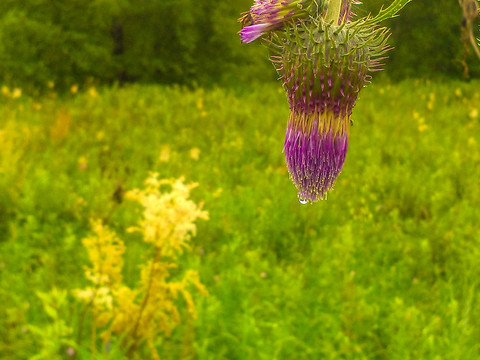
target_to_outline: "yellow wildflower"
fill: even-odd
[[[1,89],[1,92],[3,96],[9,97],[10,95],[10,90],[7,86],[3,85]]]
[[[167,145],[163,145],[161,148],[159,159],[160,162],[168,162],[170,157],[170,147]]]
[[[20,98],[22,94],[22,90],[19,88],[15,88],[12,93],[11,96],[13,99]]]
[[[471,119],[475,119],[477,118],[479,114],[478,109],[474,108],[470,111],[469,115]]]
[[[98,92],[97,91],[94,87],[90,87],[88,91],[88,94],[92,97],[96,97],[98,96]]]
[[[94,326],[103,329],[101,337],[105,344],[113,335],[122,336],[124,351],[129,354],[138,344],[146,342],[152,353],[152,358],[159,359],[155,346],[155,342],[161,332],[167,337],[181,321],[180,313],[177,307],[177,298],[181,295],[185,301],[190,317],[196,317],[196,311],[193,297],[187,288],[194,286],[202,295],[207,296],[208,292],[200,282],[197,271],[188,270],[182,279],[177,281],[169,281],[171,269],[177,268],[175,261],[178,254],[188,247],[188,242],[196,230],[195,221],[199,218],[208,219],[208,213],[199,205],[188,199],[190,191],[197,184],[184,184],[183,178],[175,180],[159,180],[158,174],[152,174],[145,183],[145,189],[141,190],[136,189],[127,193],[127,197],[140,203],[144,209],[142,219],[134,230],[140,231],[145,242],[152,244],[152,258],[141,267],[141,280],[138,288],[133,289],[123,284],[121,274],[123,263],[122,257],[125,247],[122,241],[100,221],[92,221],[94,235],[82,240],[87,251],[92,265],[85,268],[86,276],[94,286],[74,291],[75,296],[90,304],[94,319]]]
[[[92,267],[86,268],[87,274],[91,274],[89,277],[92,282],[101,285],[115,285],[120,283],[122,279],[121,270],[123,266],[123,260],[122,256],[125,250],[124,244],[115,234],[102,224],[100,220],[92,221],[92,227],[95,235],[90,237],[85,238],[82,242],[87,250]]]
[[[203,98],[199,98],[197,101],[197,108],[198,110],[202,110],[204,106],[203,103]]]
[[[140,221],[140,226],[139,230],[143,233],[145,241],[154,244],[156,248],[161,248],[163,255],[175,257],[176,253],[180,253],[184,247],[188,247],[187,243],[190,238],[191,234],[195,235],[196,230],[196,226],[194,222],[197,218],[208,219],[208,213],[201,210],[202,205],[198,206],[192,201],[188,199],[190,190],[197,186],[197,184],[191,184],[187,185],[183,183],[184,179],[182,178],[175,180],[158,180],[158,174],[154,173],[146,180],[146,190],[134,190],[127,193],[127,197],[138,202],[144,206],[144,219]],[[171,192],[163,192],[159,189],[165,186],[170,187]]]
[[[194,160],[199,160],[200,149],[196,147],[190,150],[190,158]]]
[[[425,124],[420,124],[418,130],[420,131],[418,132],[423,132],[428,129],[428,126]]]

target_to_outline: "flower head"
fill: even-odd
[[[268,32],[282,28],[286,22],[295,19],[308,17],[312,7],[317,2],[313,0],[256,0],[255,3],[238,21],[244,26],[240,32],[242,42],[249,43],[257,39]]]
[[[298,195],[302,202],[309,201],[314,202],[326,197],[327,192],[331,190],[337,177],[341,171],[346,157],[351,115],[359,92],[370,78],[369,71],[375,70],[379,64],[377,58],[389,49],[385,44],[386,34],[382,29],[365,28],[358,24],[340,26],[328,24],[322,20],[289,29],[273,37],[272,42],[280,51],[272,60],[281,76],[289,100],[290,112],[285,138],[284,149],[287,165],[290,175],[298,190]]]
[[[288,98],[290,110],[283,150],[290,175],[297,188],[301,203],[314,202],[324,198],[333,187],[336,179],[343,167],[348,147],[350,119],[359,92],[371,78],[370,72],[381,70],[380,66],[389,48],[387,44],[388,30],[377,27],[379,22],[395,16],[410,0],[393,0],[389,7],[381,9],[375,17],[368,16],[353,22],[352,6],[361,4],[356,0],[258,0],[240,20],[244,26],[240,33],[243,42],[250,42],[270,32],[268,40],[273,55],[271,59],[280,75]]]

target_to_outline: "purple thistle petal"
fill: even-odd
[[[239,20],[244,26],[240,32],[242,42],[248,43],[254,41],[265,33],[282,28],[287,21],[301,17],[305,17],[308,16],[307,5],[299,6],[305,0],[267,0],[259,1],[257,0],[247,13],[244,13],[242,17]]]
[[[269,28],[270,24],[257,24],[255,25],[250,25],[243,28],[240,32],[241,40],[245,43],[249,43],[257,39],[263,35],[266,32],[270,30]]]
[[[331,114],[316,114],[307,118],[299,114],[292,114],[286,132],[284,148],[288,170],[298,190],[298,198],[312,202],[320,200],[332,189],[335,181],[342,169],[345,160],[348,147],[348,118],[336,118]],[[305,125],[309,121],[314,123]]]

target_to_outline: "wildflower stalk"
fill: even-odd
[[[329,23],[334,23],[334,25],[339,18],[343,1],[344,0],[331,0],[328,2],[328,6],[326,16],[326,22]]]
[[[140,323],[142,317],[150,296],[153,280],[155,273],[155,263],[160,262],[161,256],[161,250],[157,248],[155,250],[156,254],[154,260],[151,265],[149,273],[149,278],[148,283],[147,290],[142,301],[138,316],[135,323],[132,334],[133,343],[130,346],[127,352],[127,356],[131,356],[136,346],[135,342],[137,339],[137,334]]]
[[[92,360],[95,360],[96,354],[96,325],[95,312],[93,312],[92,330],[91,333],[91,356]]]

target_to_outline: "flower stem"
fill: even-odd
[[[328,2],[328,6],[325,20],[326,19],[327,23],[332,23],[337,26],[342,4],[342,0],[329,0]]]

